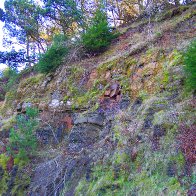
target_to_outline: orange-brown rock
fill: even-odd
[[[68,130],[72,130],[71,129],[73,126],[73,121],[71,117],[67,115],[66,117],[65,115],[65,117],[62,121],[66,123]]]
[[[9,173],[12,169],[14,165],[14,160],[13,156],[10,156],[10,157],[7,163],[6,168]]]
[[[95,69],[93,69],[90,74],[88,83],[87,84],[87,88],[90,88],[94,81],[97,79],[98,75],[97,70]]]
[[[48,110],[48,104],[44,102],[41,102],[38,107],[38,109],[44,111]]]

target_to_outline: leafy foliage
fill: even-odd
[[[46,53],[41,56],[38,65],[37,63],[37,68],[39,72],[43,73],[47,73],[55,71],[58,66],[62,63],[63,59],[64,56],[68,53],[68,49],[65,43],[66,43],[67,38],[65,36],[61,35],[57,35],[54,39],[52,46],[46,51]]]
[[[6,68],[8,69],[6,69],[2,72],[2,76],[0,78],[0,100],[3,100],[5,96],[6,92],[8,92],[10,89],[11,91],[11,89],[16,82],[18,78],[18,74],[16,70],[14,69]]]
[[[12,128],[11,131],[9,140],[10,142],[8,149],[15,158],[21,160],[27,160],[29,156],[33,154],[35,151],[37,146],[37,142],[35,134],[35,130],[38,125],[38,122],[36,118],[38,114],[38,110],[34,108],[27,108],[26,111],[26,115],[22,115],[18,116],[16,126],[16,128]]]
[[[40,29],[41,27],[41,11],[39,7],[31,0],[6,0],[4,4],[5,10],[4,18],[5,22],[5,27],[8,31],[10,37],[14,37],[18,40],[20,44],[27,44],[28,51],[30,42],[35,42],[41,47]]]
[[[87,51],[93,53],[98,53],[104,51],[110,44],[112,40],[115,36],[112,34],[111,29],[107,20],[107,16],[106,13],[99,8],[95,13],[93,18],[92,21],[91,25],[87,28],[86,32],[82,35],[82,42]]]
[[[5,14],[3,10],[3,9],[0,8],[0,19],[3,23],[4,21]]]
[[[0,101],[4,100],[6,92],[5,89],[5,87],[7,80],[6,78],[0,78]]]
[[[0,154],[0,165],[5,171],[7,164],[7,163],[9,159],[8,155],[7,157],[6,154]]]
[[[30,62],[34,62],[35,60],[35,56],[28,57],[26,56],[26,52],[22,50],[17,51],[13,50],[9,52],[5,51],[7,52],[1,52],[0,50],[0,63],[6,64],[7,65],[12,69],[16,69],[22,64],[28,63]]]
[[[189,47],[186,52],[184,57],[185,69],[187,75],[186,80],[186,86],[188,90],[196,90],[196,40],[194,40]]]
[[[72,0],[44,0],[45,7],[44,8],[43,12],[43,16],[48,17],[52,20],[57,22],[61,28],[65,36],[67,34],[72,34],[74,31],[74,26],[81,26],[82,24],[83,19],[82,12],[77,5],[76,1]]]

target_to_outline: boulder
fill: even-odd
[[[111,90],[109,89],[107,89],[104,94],[104,96],[110,96]]]
[[[49,107],[55,109],[53,108],[57,108],[63,105],[63,101],[61,101],[58,99],[53,99],[49,105]]]
[[[88,117],[82,116],[81,117],[77,117],[74,122],[74,125],[83,124],[84,123],[88,123]]]
[[[66,128],[69,130],[71,130],[71,129],[73,126],[73,121],[72,117],[71,117],[68,115],[66,116],[62,119],[62,123],[65,123],[66,124]]]
[[[80,116],[76,117],[75,122],[74,120],[74,125],[82,124],[85,123],[89,123],[94,124],[100,126],[104,125],[103,124],[104,119],[103,115],[96,113],[90,113],[92,114],[88,114],[84,116]]]
[[[47,76],[45,80],[43,82],[40,87],[41,90],[44,91],[51,80],[52,80],[53,76],[52,75],[48,75],[50,76]]]
[[[110,71],[107,71],[105,75],[105,79],[107,80],[111,79],[111,75]]]
[[[80,151],[81,149],[86,147],[92,144],[98,140],[104,121],[104,116],[98,113],[90,113],[83,116],[77,116],[74,122],[74,127],[73,127],[69,136],[69,149],[73,151]]]
[[[88,123],[94,124],[99,126],[103,126],[104,120],[104,119],[103,115],[94,113],[93,113],[89,115],[88,118]]]
[[[116,98],[119,94],[120,96],[120,87],[118,83],[116,83],[112,84],[105,92],[104,95],[105,97]]]

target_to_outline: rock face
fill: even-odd
[[[39,137],[39,142],[41,142],[43,144],[57,144],[62,141],[65,137],[66,136],[65,133],[65,129],[66,129],[65,125],[61,124],[63,125],[60,126],[56,129],[52,128],[54,127],[48,126],[43,127],[45,128],[39,129],[36,131],[37,135],[38,139]]]
[[[96,125],[78,125],[78,126],[73,128],[71,133],[69,137],[69,141],[70,145],[69,144],[70,149],[72,149],[78,151],[82,149],[84,147],[86,147],[91,144],[97,141],[97,140],[99,136],[100,128],[95,126]]]
[[[119,37],[118,42],[111,46],[111,50],[97,56],[77,62],[77,65],[62,66],[53,75],[35,77],[22,81],[19,85],[17,100],[10,96],[2,107],[4,112],[9,103],[11,108],[10,112],[24,113],[28,106],[37,106],[40,112],[39,118],[40,124],[36,131],[39,146],[37,155],[30,157],[31,162],[21,170],[15,166],[11,167],[16,160],[12,159],[10,167],[0,167],[0,178],[6,185],[4,196],[10,196],[14,190],[18,189],[20,194],[21,184],[16,184],[20,178],[20,170],[31,177],[31,182],[25,188],[25,195],[34,196],[86,196],[129,195],[193,195],[195,188],[190,177],[193,172],[192,165],[195,160],[193,141],[195,142],[194,125],[195,97],[191,94],[185,98],[183,85],[184,77],[181,52],[176,51],[176,48],[181,50],[188,45],[195,35],[193,27],[195,19],[194,6],[177,18],[172,18],[168,21],[151,22],[152,24],[135,23],[122,31],[127,31]],[[9,136],[9,129],[0,131],[0,154],[10,154],[6,150],[6,146]],[[185,130],[182,136],[180,126],[182,122],[193,127],[189,131]],[[149,38],[149,28],[152,28],[153,37]],[[0,129],[4,126],[0,116]],[[160,29],[161,35],[157,36],[157,29]],[[0,163],[5,163],[2,157],[0,156]]]
[[[102,129],[104,121],[104,117],[102,115],[94,113],[95,114],[89,114],[82,117],[77,117],[74,122],[74,126],[69,137],[69,149],[75,151],[79,151],[83,148],[87,147],[92,144],[98,141],[100,133],[100,132]]]
[[[42,196],[55,195],[59,195],[63,190],[64,184],[69,181],[73,183],[70,188],[66,193],[66,195],[74,195],[74,183],[76,187],[78,181],[83,175],[88,173],[90,166],[93,161],[89,154],[88,150],[97,142],[100,140],[99,136],[103,128],[104,120],[104,116],[100,114],[96,113],[90,113],[83,116],[76,115],[75,122],[74,120],[74,125],[70,133],[68,140],[68,147],[64,150],[64,154],[59,156],[52,160],[45,163],[39,165],[35,170],[34,177],[33,177],[30,189],[30,196],[37,196],[44,195]],[[46,134],[43,135],[48,142],[48,138]],[[45,133],[48,133],[47,129]],[[63,136],[60,137],[63,138]]]
[[[57,187],[59,183],[62,183],[63,175],[63,167],[65,164],[65,160],[61,155],[53,160],[49,161],[49,162],[41,164],[36,168],[34,177],[31,184],[31,189],[32,189],[30,193],[31,196],[37,196],[41,195],[45,196],[49,194],[50,195],[54,195],[56,187]]]
[[[111,178],[114,182],[110,181],[106,181],[109,185],[99,184],[100,182],[96,184],[101,189],[94,189],[98,192],[106,191],[111,185],[111,190],[117,191],[119,189],[118,180],[123,171],[130,173],[130,179],[133,171],[129,167],[130,164],[138,164],[138,156],[140,159],[141,147],[146,154],[141,155],[153,162],[148,155],[157,153],[159,156],[161,152],[170,157],[171,152],[174,156],[178,156],[175,147],[169,146],[166,139],[166,144],[161,144],[162,139],[171,135],[170,130],[166,127],[175,127],[175,123],[170,117],[171,113],[174,120],[179,120],[178,113],[184,109],[178,106],[178,96],[173,96],[169,95],[164,97],[152,97],[143,102],[140,98],[131,103],[126,99],[122,99],[122,101],[112,109],[100,112],[88,113],[83,114],[77,113],[73,114],[73,125],[67,139],[67,146],[60,155],[53,159],[40,164],[36,167],[33,176],[29,190],[29,196],[53,196],[57,196],[61,195],[70,196],[78,195],[77,190],[80,183],[84,181],[87,186],[91,187],[88,183],[104,178],[108,171],[101,177],[93,178],[94,165],[107,165],[112,171]],[[166,160],[165,168],[161,168],[161,174],[163,171],[168,178],[174,178],[177,174],[177,163],[174,157],[173,160]],[[140,170],[142,170],[142,166],[138,166],[135,175],[140,175]],[[81,189],[79,194],[86,195],[84,184],[84,193]],[[166,153],[160,146],[163,145],[165,149],[169,147]],[[89,196],[95,193],[87,192]],[[148,166],[151,170],[154,166]],[[172,103],[173,108],[169,107]],[[177,112],[172,113],[173,109]],[[124,156],[128,158],[123,159]],[[192,189],[188,191],[191,193]],[[169,142],[173,142],[171,139]],[[144,166],[147,162],[144,162]]]

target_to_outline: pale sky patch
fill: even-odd
[[[3,22],[0,21],[0,51],[5,51],[6,50],[3,46],[3,24],[4,26]],[[4,4],[5,0],[0,0],[0,8],[4,9]],[[7,66],[4,64],[0,64],[0,70],[2,70],[6,68]]]

